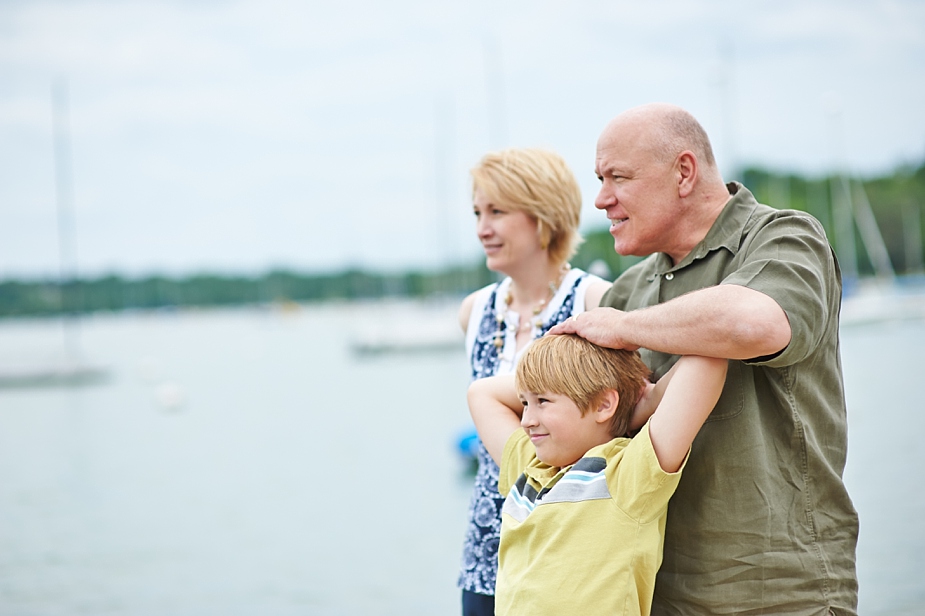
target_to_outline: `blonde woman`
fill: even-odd
[[[582,197],[576,179],[564,160],[555,153],[537,149],[509,149],[487,154],[471,172],[473,180],[473,208],[477,223],[477,234],[485,253],[487,268],[506,276],[499,282],[472,293],[460,305],[459,322],[466,335],[466,348],[470,363],[472,380],[513,372],[519,357],[533,340],[545,334],[553,325],[596,306],[611,283],[568,264],[581,240],[578,230]],[[497,489],[498,467],[479,443],[477,472],[469,512],[469,521],[458,584],[462,591],[463,616],[493,615],[502,499]]]

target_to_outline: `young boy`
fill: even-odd
[[[506,498],[503,506],[495,614],[506,616],[522,614],[649,614],[656,571],[661,564],[667,504],[677,485],[693,439],[718,400],[725,380],[727,360],[684,356],[655,386],[648,382],[649,371],[635,352],[602,348],[574,335],[544,336],[531,344],[512,375],[475,380],[467,393],[471,414],[485,447],[500,466],[499,489]],[[639,434],[631,439],[622,437],[642,424]]]

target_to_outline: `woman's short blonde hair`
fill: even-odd
[[[615,390],[620,397],[610,425],[610,434],[614,437],[626,435],[634,408],[651,373],[641,359],[637,351],[618,350],[601,347],[575,335],[546,335],[532,342],[516,366],[515,386],[519,393],[529,392],[535,394],[551,393],[565,396],[574,402],[583,415],[599,405],[606,390]]]
[[[495,206],[524,212],[536,219],[541,243],[548,250],[552,263],[563,264],[571,258],[582,240],[578,230],[580,220],[581,200],[580,188],[574,175],[562,157],[550,151],[530,148],[510,148],[486,154],[471,172],[473,180],[473,193],[479,189]]]

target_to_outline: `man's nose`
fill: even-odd
[[[615,201],[612,191],[610,191],[606,185],[602,185],[595,199],[594,204],[597,209],[605,209],[614,203]]]

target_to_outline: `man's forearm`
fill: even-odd
[[[616,338],[621,339],[633,346],[678,355],[697,355],[733,359],[747,359],[772,355],[781,351],[789,344],[791,332],[787,316],[775,301],[763,293],[737,285],[720,285],[699,290],[655,306],[620,314],[616,322]]]

